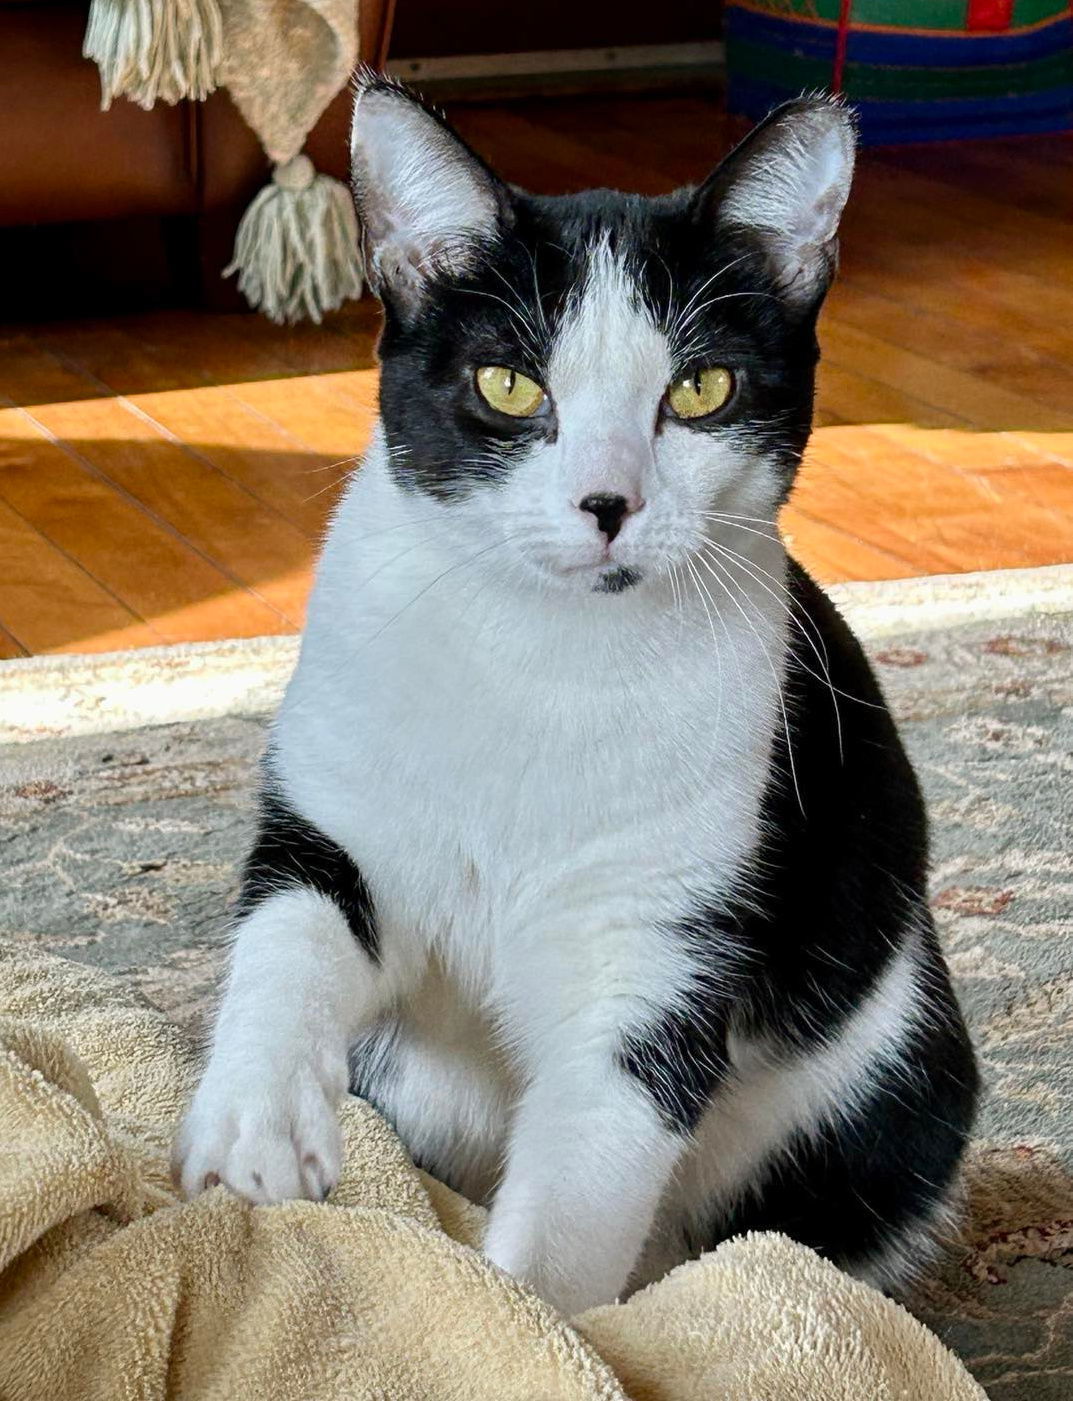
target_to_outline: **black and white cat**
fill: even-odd
[[[371,282],[385,303],[380,427],[332,522],[300,655],[266,758],[259,837],[247,865],[231,969],[207,1068],[176,1145],[177,1170],[189,1194],[218,1179],[254,1203],[327,1194],[341,1168],[337,1104],[349,1086],[380,1107],[421,1165],[490,1208],[486,1254],[568,1313],[617,1297],[733,1233],[772,1227],[810,1244],[860,1277],[894,1288],[920,1263],[947,1211],[976,1096],[975,1064],[925,903],[926,828],[915,779],[861,649],[819,589],[787,556],[774,523],[810,433],[818,311],[836,263],[836,228],[850,184],[855,142],[850,117],[838,104],[807,98],[778,109],[696,190],[653,199],[605,191],[541,199],[505,185],[431,112],[401,87],[368,75],[358,83],[352,166]]]

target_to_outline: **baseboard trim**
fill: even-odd
[[[484,80],[537,78],[588,73],[694,68],[720,68],[725,60],[725,47],[721,40],[690,43],[614,46],[596,48],[395,59],[388,62],[385,68],[390,75],[415,84]]]

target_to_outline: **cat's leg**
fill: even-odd
[[[218,1180],[252,1202],[323,1197],[339,1177],[341,1144],[336,1108],[347,1087],[347,1052],[350,1039],[381,1008],[383,973],[357,943],[340,909],[324,894],[300,886],[268,897],[241,921],[236,933],[228,984],[218,1015],[208,1064],[177,1138],[174,1157],[177,1178],[188,1197]]]
[[[416,1164],[472,1201],[487,1202],[493,1191],[500,1172],[510,1116],[517,1090],[506,1055],[498,1045],[490,1019],[465,999],[459,986],[447,977],[434,957],[428,963],[419,985],[406,993],[405,1004],[394,1009],[391,1017],[351,1048],[351,1091],[372,1103],[393,1126]]]
[[[387,1006],[398,989],[398,959],[386,960],[375,929],[372,905],[359,873],[341,849],[275,798],[264,801],[261,835],[247,866],[242,899],[244,910],[236,931],[227,986],[217,1018],[208,1064],[175,1143],[174,1174],[188,1196],[217,1181],[256,1204],[298,1197],[323,1198],[339,1177],[341,1146],[337,1109],[348,1083],[347,1053],[351,1043]]]
[[[920,911],[878,979],[840,1023],[791,1048],[770,1030],[754,1037],[741,1033],[730,1041],[733,1074],[708,1105],[660,1212],[658,1226],[631,1283],[637,1288],[657,1278],[686,1255],[750,1231],[777,1231],[804,1243],[855,1276],[887,1290],[897,1290],[927,1265],[957,1220],[959,1166],[971,1126],[978,1081],[973,1054],[926,911]]]
[[[494,1263],[524,1281],[569,1316],[591,1306],[612,1301],[623,1294],[652,1227],[656,1209],[689,1140],[689,1127],[719,1074],[718,1056],[686,1067],[677,1055],[675,1013],[654,1020],[643,1033],[623,1031],[620,999],[595,1002],[568,1021],[558,1021],[533,1063],[511,1130],[505,1172],[492,1208],[484,1249]]]

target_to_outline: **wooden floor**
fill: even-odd
[[[322,326],[280,330],[255,317],[170,313],[0,330],[0,655],[103,650],[162,643],[293,631],[300,627],[316,542],[346,473],[367,441],[376,406],[375,306],[364,303]],[[1031,138],[865,153],[844,229],[842,274],[823,318],[818,430],[784,526],[795,552],[824,581],[1036,565],[1073,560],[1073,138]],[[715,102],[678,96],[535,102],[459,109],[453,115],[474,144],[512,180],[553,192],[599,183],[654,193],[700,177],[731,139]]]

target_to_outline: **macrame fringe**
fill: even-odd
[[[238,274],[238,287],[250,304],[278,323],[290,323],[307,318],[319,323],[325,313],[362,294],[363,280],[359,230],[350,192],[341,182],[317,172],[309,158],[301,154],[275,169],[272,182],[256,195],[238,226],[233,258],[223,275]]]
[[[91,0],[88,22],[83,45],[83,56],[93,60],[99,68],[102,88],[102,109],[108,110],[116,96],[123,95],[147,110],[160,100],[173,105],[183,99],[203,100],[216,88],[223,43],[223,29],[218,0]]]

